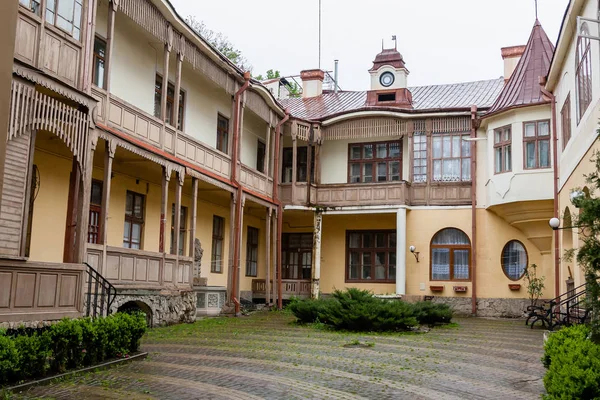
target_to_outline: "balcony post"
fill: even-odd
[[[192,196],[191,219],[190,223],[191,225],[190,229],[189,248],[189,256],[193,258],[195,257],[195,238],[196,234],[197,214],[198,189],[198,178],[192,178]],[[200,277],[199,273],[197,277]]]
[[[109,118],[110,102],[111,80],[112,61],[114,45],[114,32],[115,18],[118,7],[118,2],[111,0],[108,8],[107,29],[106,47],[105,64],[105,79],[104,84],[106,92],[106,101],[103,105],[102,115],[107,122]]]
[[[161,168],[163,171],[162,177],[161,194],[161,210],[160,221],[159,244],[159,252],[165,253],[166,223],[167,210],[168,198],[168,193],[169,183],[171,176],[171,166]]]
[[[277,245],[278,241],[278,212],[275,208],[273,215],[273,230],[272,241],[273,263],[273,270],[274,272],[272,276],[273,281],[272,290],[272,298],[274,303],[277,300],[278,296],[277,290],[278,286],[276,281],[278,278],[278,253],[277,255],[278,247]]]
[[[179,171],[178,170],[177,175],[178,179],[176,183],[175,202],[174,219],[174,229],[172,233],[173,237],[172,238],[173,245],[171,250],[171,254],[178,256],[177,259],[179,259],[179,235],[180,230],[181,226],[181,205],[182,189],[185,179],[185,172]]]
[[[271,122],[267,123],[266,136],[266,146],[265,150],[264,167],[263,165],[264,173],[268,179],[269,175],[270,177],[270,154],[271,140],[270,142],[271,134]]]
[[[406,295],[406,208],[402,207],[397,210],[396,217],[396,295]]]
[[[76,241],[75,262],[82,263],[86,260],[86,253],[89,231],[89,217],[91,196],[93,159],[98,139],[96,131],[90,129],[88,133],[89,134],[88,143],[89,149],[85,155],[85,162],[80,166],[83,168],[80,195],[80,207],[78,210],[78,225]]]
[[[229,242],[228,263],[227,286],[228,303],[232,306],[234,305],[233,300],[234,296],[233,289],[233,284],[234,262],[235,257],[234,252],[234,246],[236,229],[235,220],[235,212],[237,204],[236,198],[236,194],[232,192],[231,197],[230,206],[229,229]]]
[[[170,24],[168,27],[168,37],[167,41],[164,46],[163,67],[163,74],[161,92],[161,118],[164,124],[167,119],[167,96],[169,77],[169,69],[170,53],[172,49],[173,30]],[[164,137],[163,139],[163,146],[164,144]]]
[[[180,99],[181,83],[182,66],[184,55],[182,46],[180,46],[180,50],[177,55],[176,64],[176,76],[175,85],[173,117],[174,121],[171,121],[171,123],[178,131],[183,129],[183,121],[181,121],[181,129],[180,129],[179,114]]]
[[[272,215],[272,208],[268,207],[266,209],[265,235],[266,253],[266,265],[265,298],[265,304],[270,305],[270,285],[271,273],[270,275],[271,267],[271,251],[270,247]]]
[[[315,209],[314,216],[313,252],[312,269],[311,296],[311,298],[318,299],[320,290],[320,280],[321,258],[322,229],[322,220],[323,216],[321,211]]]
[[[297,136],[295,132],[292,132],[292,175],[291,198],[291,203],[294,204],[296,203],[296,198],[295,193],[296,195],[297,172]]]

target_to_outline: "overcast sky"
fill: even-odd
[[[398,47],[410,72],[409,86],[450,83],[495,78],[503,75],[503,65],[500,53],[500,47],[526,44],[535,20],[534,0],[322,0],[322,32],[321,69],[333,70],[334,59],[339,59],[339,83],[343,90],[368,90],[370,83],[368,70],[384,39],[386,47],[394,47],[390,36],[397,35]],[[242,51],[253,67],[253,74],[257,75],[269,69],[280,70],[283,76],[299,74],[300,70],[318,68],[318,0],[215,0],[170,0],[182,17],[193,15],[213,30],[224,33],[234,45]],[[568,0],[539,0],[538,13],[540,21],[551,41],[555,43]]]

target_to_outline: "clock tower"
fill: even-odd
[[[395,49],[383,49],[380,53],[376,55],[373,65],[369,72],[371,76],[371,89],[368,93],[367,98],[367,104],[371,106],[386,106],[404,108],[412,108],[412,96],[407,87],[407,79],[409,72],[405,65],[402,55]]]

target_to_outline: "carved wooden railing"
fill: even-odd
[[[317,185],[311,184],[310,202],[308,202],[308,184],[305,182],[297,182],[294,187],[292,185],[291,183],[287,183],[281,184],[280,194],[282,202],[286,205],[301,205],[316,204],[317,198]],[[294,189],[292,191],[292,186]]]
[[[398,182],[384,183],[332,184],[326,184],[318,185],[317,194],[317,204],[325,206],[345,206],[368,205],[401,205],[410,204],[409,185],[403,181]]]
[[[243,185],[245,187],[260,194],[270,197],[272,196],[273,184],[272,178],[270,178],[263,174],[247,166],[242,164],[241,166],[240,181]]]
[[[311,280],[298,280],[282,279],[282,294],[284,299],[288,299],[292,297],[306,297],[310,296],[311,290]],[[262,298],[266,296],[266,279],[252,279],[252,292],[254,298]],[[275,280],[275,284],[271,280],[271,288],[277,283]]]

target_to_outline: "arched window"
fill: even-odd
[[[592,100],[592,71],[590,49],[590,39],[586,37],[579,37],[577,42],[576,55],[576,82],[577,104],[577,108],[578,124]],[[587,23],[583,23],[581,27],[580,34],[589,36],[589,30]]]
[[[431,280],[461,281],[470,280],[470,261],[471,245],[468,236],[460,230],[455,228],[446,228],[435,234],[431,243]]]
[[[504,273],[510,279],[516,281],[522,278],[526,267],[528,263],[528,257],[527,252],[523,244],[517,240],[510,240],[504,247],[501,257],[501,262]]]

